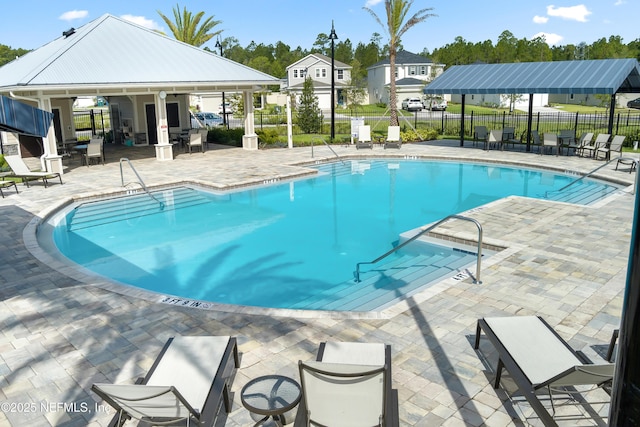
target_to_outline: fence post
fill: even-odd
[[[92,136],[97,134],[96,133],[95,120],[94,111],[92,108],[90,111],[90,120],[91,124]]]

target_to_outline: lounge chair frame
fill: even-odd
[[[240,366],[236,337],[229,337],[228,342],[210,388],[203,408],[199,411],[194,408],[175,387],[170,385],[164,386],[146,386],[174,339],[170,338],[164,346],[146,376],[137,380],[135,384],[147,387],[151,391],[155,391],[144,398],[148,399],[170,393],[183,404],[190,414],[190,419],[196,422],[198,426],[213,426],[220,408],[223,404],[227,413],[231,412],[232,402],[230,395],[230,383],[233,377],[233,371]],[[116,409],[116,413],[109,423],[108,427],[120,427],[129,419],[134,418],[109,395],[102,391],[99,384],[94,384],[91,389],[112,407]],[[141,422],[155,425],[172,424],[185,418],[178,419],[174,418],[149,419],[143,418]]]
[[[383,368],[385,371],[384,381],[385,393],[386,398],[385,402],[384,415],[381,425],[387,427],[399,427],[399,422],[398,395],[396,390],[392,388],[391,352],[391,345],[384,345],[385,354],[384,357],[385,362]],[[294,423],[294,427],[308,426],[307,421],[307,412],[305,402],[305,397],[303,396],[300,401],[298,408],[297,415]],[[326,346],[326,342],[322,342],[317,353],[316,361],[321,362],[323,359]],[[373,372],[381,368],[372,367]],[[330,373],[335,376],[339,376],[335,373]]]
[[[56,172],[34,172],[29,170],[27,166],[19,155],[9,155],[4,157],[6,162],[8,163],[13,172],[13,176],[24,179],[22,180],[28,188],[29,186],[29,178],[38,180],[42,178],[45,188],[48,186],[48,180],[54,178],[58,178],[61,185],[63,184],[61,174]]]
[[[19,192],[16,184],[14,181],[0,180],[0,195],[1,195],[3,199],[5,196],[3,190],[8,188],[13,187],[17,195]]]
[[[554,416],[555,408],[553,401],[553,392],[558,391],[552,388],[558,381],[574,372],[578,372],[582,369],[588,370],[591,366],[595,368],[603,365],[593,365],[587,357],[571,348],[543,318],[537,317],[541,324],[545,327],[554,335],[558,342],[574,355],[577,363],[583,362],[582,366],[578,364],[570,369],[540,383],[532,384],[526,374],[507,348],[485,319],[478,319],[474,347],[479,350],[480,338],[482,331],[497,350],[499,356],[494,387],[499,388],[502,371],[504,367],[510,373],[511,377],[524,397],[529,403],[545,426],[557,426]],[[551,402],[552,414],[543,404],[535,392],[542,389],[547,389]],[[611,383],[611,377],[603,374],[602,381],[592,384],[607,390],[603,387]],[[564,394],[572,391],[563,389]],[[601,374],[594,373],[596,377]],[[608,367],[613,365],[604,365]]]

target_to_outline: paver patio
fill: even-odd
[[[572,346],[597,361],[620,320],[635,196],[627,189],[593,206],[586,207],[515,197],[500,200],[466,213],[482,223],[486,242],[507,248],[483,262],[482,284],[473,284],[471,280],[447,279],[374,317],[362,318],[347,315],[269,310],[202,310],[159,304],[151,294],[98,283],[74,273],[65,274],[33,245],[33,231],[38,216],[71,197],[121,190],[118,157],[128,156],[149,187],[187,180],[223,189],[308,173],[301,163],[331,159],[334,155],[325,147],[305,148],[251,151],[217,146],[205,153],[179,154],[173,162],[157,162],[152,147],[107,150],[107,164],[87,167],[71,162],[62,185],[19,187],[20,194],[9,194],[0,201],[0,256],[3,262],[0,271],[0,426],[105,426],[114,412],[96,402],[97,397],[89,391],[93,382],[131,382],[147,371],[165,341],[173,335],[236,335],[242,360],[233,385],[233,411],[223,420],[227,426],[249,426],[254,422],[240,403],[239,391],[252,377],[275,373],[297,377],[297,360],[312,359],[321,340],[385,342],[392,345],[393,385],[399,392],[401,425],[432,426],[499,426],[526,425],[527,405],[513,405],[502,391],[491,387],[496,355],[484,340],[479,354],[472,348],[477,318],[498,315],[542,315]],[[356,151],[354,147],[334,147],[340,156],[404,156],[520,163],[586,173],[603,162],[572,156],[550,156],[508,151],[485,151],[470,147],[460,148],[455,140],[420,144],[406,144],[399,150]],[[615,163],[600,170],[597,175],[632,185],[635,174],[614,170]],[[453,222],[443,225],[440,232],[463,237],[474,237],[474,230],[468,224]],[[567,425],[603,425],[597,419],[569,421]],[[607,407],[594,407],[606,416]]]

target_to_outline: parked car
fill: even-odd
[[[223,121],[222,117],[215,113],[211,112],[199,112],[195,113],[192,113],[191,120],[191,128],[199,128],[203,126],[208,127],[213,127],[223,125]]]
[[[218,110],[218,114],[230,114],[234,113],[234,109],[232,105],[229,103],[224,103],[224,105],[222,104],[219,105]]]
[[[431,111],[446,111],[448,105],[446,100],[442,99],[444,100],[433,100],[430,106]]]
[[[627,103],[627,107],[630,108],[640,109],[640,98],[637,98]]]
[[[408,111],[421,111],[424,107],[424,106],[422,102],[419,98],[408,98],[402,101],[402,109],[404,109]]]

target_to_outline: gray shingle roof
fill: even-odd
[[[453,66],[438,77],[423,90],[427,94],[534,94],[538,93],[561,94],[612,94],[618,92],[640,92],[640,68],[637,59],[607,59],[601,60],[542,62],[497,64],[477,64]]]
[[[11,62],[0,68],[0,90],[7,90],[31,88],[106,87],[153,86],[170,85],[175,87],[201,85],[219,85],[228,87],[279,84],[276,78],[202,49],[186,44],[112,15],[107,14],[83,26],[67,37],[63,36]]]
[[[434,62],[432,60],[420,55],[412,53],[407,51],[401,50],[396,53],[396,65],[417,64],[431,64]],[[374,64],[368,68],[376,67],[381,65],[385,65],[390,63],[390,59],[388,57]]]

